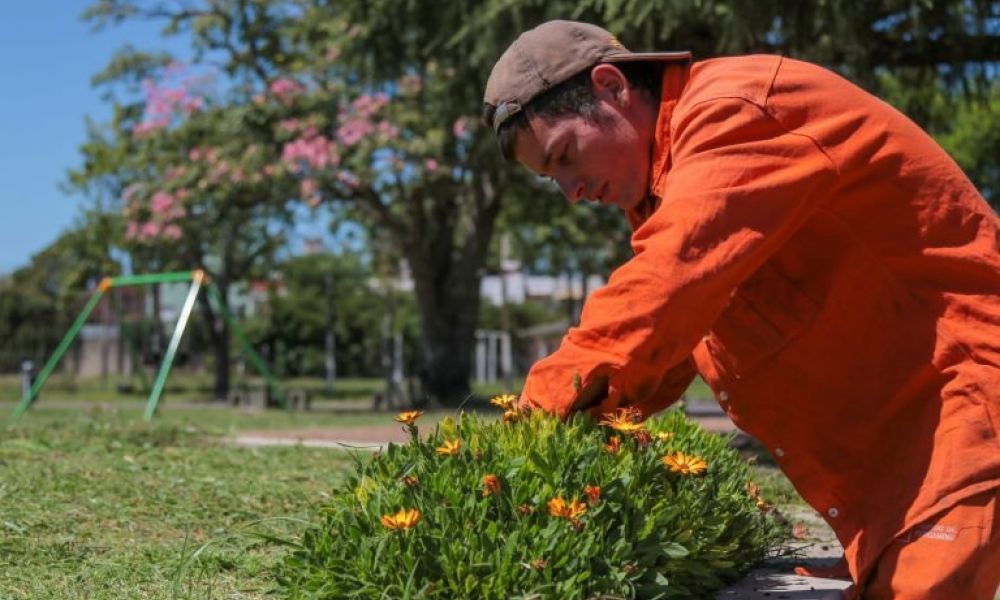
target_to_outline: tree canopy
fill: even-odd
[[[1000,3],[978,0],[945,2],[813,0],[801,2],[729,0],[432,1],[428,0],[218,0],[178,3],[165,0],[97,0],[84,15],[98,28],[133,19],[160,20],[164,34],[187,38],[194,58],[185,65],[170,56],[125,47],[95,79],[115,108],[113,121],[94,128],[70,181],[119,215],[120,234],[137,268],[202,267],[223,287],[273,266],[299,207],[325,205],[340,219],[364,226],[386,265],[404,259],[413,277],[421,325],[421,375],[430,397],[442,403],[457,403],[466,396],[479,303],[479,279],[488,264],[496,227],[512,232],[522,252],[547,268],[606,271],[624,256],[626,229],[620,217],[568,208],[541,182],[502,162],[491,133],[477,124],[483,88],[493,62],[519,32],[550,18],[575,18],[604,24],[632,49],[691,49],[698,58],[750,52],[778,52],[824,64],[880,94],[892,94],[923,125],[941,132],[943,142],[987,193],[996,193],[996,128],[976,128],[973,123],[996,118],[995,91],[985,84],[998,62]],[[219,395],[227,387],[228,333],[216,318]],[[930,110],[917,99],[932,96],[964,109],[951,115]]]

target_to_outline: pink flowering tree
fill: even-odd
[[[71,182],[92,191],[98,181],[105,192],[118,191],[109,203],[120,207],[121,236],[135,271],[204,269],[224,296],[237,283],[268,270],[278,249],[283,248],[297,198],[297,184],[284,167],[281,146],[274,141],[272,120],[279,115],[265,103],[253,102],[253,94],[229,88],[232,82],[220,82],[206,69],[136,54],[110,81],[125,99],[117,101],[114,121],[82,147],[85,166],[70,175]],[[229,389],[230,336],[226,322],[203,297],[200,314],[205,315],[216,364],[215,393],[224,399]],[[296,91],[279,87],[274,92],[275,98],[287,97]],[[128,87],[129,80],[138,80],[138,86]]]
[[[487,264],[493,232],[503,204],[538,196],[537,183],[502,163],[491,133],[478,125],[482,91],[489,66],[509,40],[509,28],[493,29],[480,22],[473,35],[466,26],[476,10],[462,3],[410,3],[225,0],[179,8],[153,0],[97,0],[87,14],[101,24],[132,18],[165,18],[171,31],[190,33],[197,49],[222,67],[228,88],[198,104],[176,94],[156,93],[132,119],[128,143],[141,148],[142,164],[116,171],[142,175],[128,182],[143,184],[132,231],[137,242],[147,235],[171,249],[188,248],[183,260],[205,262],[229,251],[224,226],[237,226],[232,232],[252,248],[252,241],[274,239],[261,224],[281,220],[292,205],[327,206],[339,218],[364,225],[380,265],[405,261],[412,278],[421,321],[420,374],[427,396],[442,405],[455,405],[467,398],[479,308],[481,276]],[[174,202],[161,214],[154,214],[152,202],[156,192],[168,193]],[[218,278],[229,282],[244,269],[216,269]],[[195,238],[213,246],[190,248]]]

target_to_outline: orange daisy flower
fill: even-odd
[[[494,474],[488,474],[483,477],[482,483],[484,487],[483,492],[484,497],[499,493],[501,486],[500,478]]]
[[[686,455],[682,452],[677,452],[664,456],[662,460],[664,464],[673,472],[685,475],[699,475],[707,471],[708,465],[706,461],[700,457],[693,455]]]
[[[586,512],[586,505],[582,502],[574,499],[567,503],[561,496],[557,496],[548,501],[548,506],[550,515],[555,517],[564,518],[575,521],[579,516]]]
[[[439,455],[458,455],[461,444],[461,439],[456,439],[454,440],[445,440],[444,445],[435,449]]]
[[[380,522],[387,528],[391,530],[408,530],[415,526],[420,519],[420,512],[416,509],[402,509],[393,515],[383,515]]]
[[[645,424],[637,421],[639,416],[634,409],[625,408],[620,410],[613,414],[606,415],[598,424],[606,426],[623,433],[630,434],[645,430]]]
[[[508,409],[502,414],[501,421],[504,423],[510,423],[518,420],[521,415],[519,411],[515,409]]]
[[[610,436],[609,443],[604,445],[604,449],[608,452],[612,454],[618,454],[620,450],[620,440],[619,436]]]
[[[601,494],[601,487],[592,485],[586,485],[584,491],[586,496],[589,504],[593,505],[599,502]]]
[[[516,396],[512,394],[503,394],[491,398],[490,403],[505,411],[513,409],[517,400]]]
[[[413,426],[418,418],[424,414],[423,411],[407,411],[403,412],[400,412],[395,418],[396,421],[404,424],[408,426]]]

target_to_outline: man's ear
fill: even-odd
[[[628,80],[618,67],[609,63],[601,63],[591,69],[590,77],[597,98],[601,99],[623,108],[629,105],[630,99]]]

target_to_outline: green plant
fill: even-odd
[[[420,436],[415,421],[419,413],[402,413],[398,418],[414,437],[407,445],[393,445],[370,461],[357,458],[355,472],[322,509],[322,522],[304,533],[299,548],[280,565],[278,580],[288,598],[705,598],[774,550],[788,534],[771,516],[749,479],[749,467],[720,437],[705,432],[676,411],[640,424],[626,412],[598,424],[580,414],[564,422],[539,411],[529,413],[507,412],[503,420],[490,422],[468,415],[440,422],[429,436]]]

